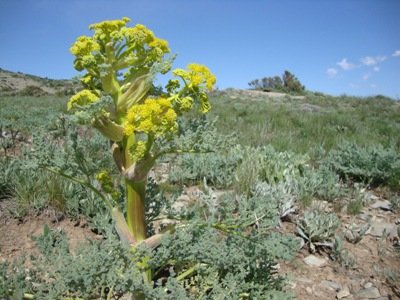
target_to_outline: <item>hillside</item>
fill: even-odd
[[[26,74],[19,72],[13,72],[0,68],[0,96],[11,96],[18,95],[33,96],[56,95],[68,95],[73,94],[75,90],[79,89],[80,84],[72,80],[57,80]]]
[[[352,300],[365,299],[400,299],[400,122],[400,102],[381,96],[361,98],[346,96],[335,97],[318,93],[307,92],[300,96],[250,90],[226,89],[210,93],[211,111],[205,119],[192,124],[182,120],[182,138],[185,143],[201,140],[204,147],[214,147],[212,152],[166,156],[160,160],[151,172],[148,183],[149,203],[157,204],[148,211],[150,231],[161,232],[162,228],[176,228],[174,235],[151,254],[154,262],[168,252],[174,260],[167,258],[165,265],[155,276],[155,282],[164,282],[170,269],[187,271],[187,255],[208,256],[202,267],[230,265],[235,272],[230,278],[232,291],[242,283],[237,266],[256,266],[260,289],[267,287],[270,279],[285,278],[283,291],[299,300],[336,299]],[[93,181],[100,170],[109,169],[116,187],[122,187],[109,147],[109,141],[90,129],[77,126],[64,114],[68,97],[49,96],[39,97],[1,97],[0,124],[0,231],[6,233],[0,236],[0,299],[11,299],[2,295],[24,289],[27,298],[39,293],[48,294],[60,288],[65,295],[91,292],[90,296],[82,299],[105,299],[103,290],[120,283],[122,276],[132,279],[132,259],[124,260],[124,251],[115,232],[111,215],[96,193],[63,177],[37,168],[39,164],[45,163],[54,168],[61,166],[82,178],[88,174]],[[206,290],[217,289],[221,282],[215,279],[214,272],[189,274],[182,284],[182,292],[195,293],[194,285],[200,279],[207,283]],[[129,299],[131,284],[110,291],[115,299]],[[23,82],[38,81],[45,87],[45,79],[27,76]],[[23,254],[36,254],[37,260],[18,258]],[[257,262],[270,255],[274,257],[268,265]],[[98,281],[98,270],[102,270],[107,281]],[[229,297],[223,299],[255,299],[255,297]],[[85,279],[89,284],[74,286]],[[46,288],[38,291],[39,283]],[[50,282],[46,278],[57,278]],[[165,295],[156,299],[167,299]],[[207,299],[221,299],[211,296]]]

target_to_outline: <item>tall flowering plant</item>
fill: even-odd
[[[116,204],[120,194],[114,187],[112,178],[106,170],[95,175],[102,188],[102,198],[110,209],[115,220],[118,233],[133,245],[143,241],[151,243],[152,237],[147,237],[145,219],[145,198],[147,177],[157,158],[167,152],[156,147],[157,139],[172,139],[178,132],[178,119],[185,113],[195,109],[206,114],[210,108],[207,94],[213,87],[216,81],[215,77],[206,66],[195,64],[189,64],[186,69],[176,69],[172,71],[173,77],[166,85],[166,91],[162,96],[154,97],[149,94],[156,74],[170,72],[173,59],[166,56],[170,51],[167,41],[156,37],[152,31],[140,24],[133,27],[128,27],[129,18],[118,20],[109,20],[94,24],[88,27],[94,32],[92,36],[80,36],[69,50],[75,56],[74,65],[76,70],[83,72],[81,79],[85,89],[70,98],[67,108],[79,119],[84,120],[96,129],[109,140],[116,165],[124,179],[126,191],[126,221]]]

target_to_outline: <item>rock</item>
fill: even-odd
[[[313,294],[313,291],[311,287],[306,287],[306,291],[309,295]]]
[[[310,255],[303,259],[303,260],[307,265],[315,267],[321,267],[327,264],[327,263],[326,259],[317,257],[318,256],[312,255]]]
[[[187,195],[180,195],[172,205],[172,209],[178,212],[180,212],[184,210],[189,204],[191,201],[190,197]]]
[[[371,287],[366,289],[361,290],[355,295],[356,297],[356,299],[376,299],[381,297],[379,290],[375,287]]]
[[[362,286],[361,280],[357,278],[356,278],[349,280],[349,286],[352,293],[357,293],[361,288],[361,284]]]
[[[309,284],[313,283],[313,280],[307,278],[299,277],[295,279],[297,280],[296,281],[303,283],[305,283]]]
[[[366,289],[373,287],[373,284],[371,282],[367,282],[364,286],[365,290]]]
[[[367,213],[364,212],[357,216],[358,218],[359,219],[363,221],[367,221],[367,222],[371,219],[371,215]]]
[[[304,103],[301,107],[300,109],[305,112],[319,112],[321,109],[321,107],[319,106],[307,103]]]
[[[298,250],[302,249],[304,247],[305,243],[304,239],[300,237],[298,237],[294,238],[298,241]]]
[[[338,283],[334,281],[328,280],[322,280],[321,282],[321,286],[322,285],[330,289],[337,291],[341,290],[342,287],[341,284]]]
[[[375,221],[376,222],[373,222],[369,232],[370,235],[378,237],[382,237],[384,234],[384,232],[390,236],[396,236],[397,234],[397,229],[395,225],[390,223],[379,222]]]
[[[344,286],[337,294],[336,296],[338,300],[339,299],[340,299],[350,296],[350,291],[348,287],[349,286]]]
[[[376,209],[381,209],[387,211],[391,210],[392,209],[391,204],[391,202],[387,200],[379,200],[374,203],[375,204],[370,205],[371,208]]]

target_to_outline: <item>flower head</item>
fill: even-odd
[[[194,88],[198,88],[202,87],[206,88],[211,91],[216,82],[216,77],[209,70],[206,66],[198,64],[192,63],[187,66],[188,70],[178,69],[174,70],[173,73],[176,76],[180,77],[185,80],[185,82]]]
[[[125,128],[125,134],[130,135],[136,132],[140,132],[153,135],[157,137],[169,133],[176,131],[177,127],[176,118],[177,120],[177,115],[173,108],[170,100],[161,97],[159,98],[149,98],[145,100],[143,104],[138,104],[131,107],[128,111],[124,128]]]
[[[100,49],[100,45],[90,37],[86,36],[81,36],[79,37],[78,37],[76,42],[71,46],[70,50],[73,55],[78,56],[84,56],[91,55],[93,51],[99,51]]]
[[[70,98],[70,99],[67,105],[67,109],[70,110],[74,109],[78,106],[84,106],[95,102],[99,100],[99,97],[91,91],[86,89],[79,92]]]
[[[113,37],[115,38],[119,38],[118,32],[129,22],[130,22],[130,18],[125,17],[120,20],[108,20],[93,24],[89,26],[89,29],[91,29],[95,31],[94,38],[102,41],[107,42]]]
[[[146,143],[143,141],[137,141],[129,150],[130,156],[132,160],[136,162],[137,161],[144,157],[147,150]]]
[[[115,200],[119,198],[120,194],[117,190],[115,190],[112,178],[106,170],[103,170],[96,174],[96,178],[98,182],[99,182],[102,189],[105,193],[110,194],[113,199]]]

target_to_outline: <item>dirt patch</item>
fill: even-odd
[[[291,262],[280,262],[280,274],[287,274],[291,279],[290,290],[295,294],[296,298],[301,300],[312,299],[343,299],[347,300],[354,299],[400,299],[400,272],[400,249],[397,243],[398,239],[397,234],[390,232],[382,232],[378,237],[372,227],[377,224],[392,224],[394,228],[399,221],[399,214],[389,211],[368,207],[357,217],[344,214],[339,215],[342,222],[341,232],[345,233],[349,225],[355,223],[362,226],[368,223],[372,226],[358,243],[352,243],[343,238],[343,247],[347,256],[343,257],[344,261],[333,260],[331,255],[327,253],[314,253],[317,258],[324,259],[325,263],[320,266],[310,265],[305,262],[305,258],[311,255],[306,246],[300,251]],[[291,224],[284,224],[284,230],[293,232],[295,226]]]
[[[52,229],[63,230],[69,239],[72,252],[79,243],[89,239],[101,239],[102,237],[94,233],[88,228],[83,220],[72,220],[63,218],[55,211],[50,209],[38,215],[29,214],[22,220],[14,219],[9,213],[9,207],[12,206],[12,200],[3,200],[0,204],[0,261],[11,261],[17,258],[23,254],[30,254],[35,253],[36,249],[35,243],[31,237],[41,235],[46,225]]]
[[[297,95],[297,96],[284,93],[276,92],[269,92],[254,90],[248,90],[232,89],[228,89],[224,91],[228,94],[231,99],[235,99],[248,98],[255,100],[266,100],[270,99],[275,100],[279,100],[289,97],[287,98],[294,99],[303,99],[306,97],[301,95]]]

